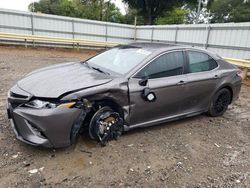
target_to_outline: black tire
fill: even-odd
[[[102,146],[105,146],[108,141],[114,139],[116,139],[121,136],[121,135],[123,131],[123,122],[122,118],[120,118],[119,114],[113,111],[110,107],[106,106],[100,108],[93,116],[90,122],[89,127],[89,134],[91,138],[96,140],[101,143]],[[108,131],[105,133],[108,133],[105,139],[102,140],[101,138],[105,138],[105,136],[104,134],[100,134],[100,126],[99,122],[103,120],[103,119],[107,119],[111,117],[115,117],[114,119],[118,120],[114,122],[116,122],[117,123],[113,123],[113,125],[109,127]]]
[[[230,91],[226,88],[223,88],[217,92],[213,98],[209,108],[208,114],[213,117],[215,117],[220,116],[224,114],[228,108],[229,103],[230,104],[232,96]]]

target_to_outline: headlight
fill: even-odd
[[[57,105],[56,104],[45,101],[38,100],[34,100],[32,101],[31,101],[25,104],[25,106],[29,106],[28,107],[40,109],[45,108],[49,109],[51,108],[55,108]]]
[[[62,107],[64,106],[70,108],[74,106],[75,104],[75,102],[72,102],[60,104],[52,103],[47,101],[43,101],[36,99],[37,100],[33,100],[25,104],[25,106],[38,109],[52,109],[58,107]]]

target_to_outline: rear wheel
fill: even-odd
[[[224,114],[228,108],[229,103],[230,105],[231,97],[231,93],[228,89],[224,88],[220,90],[215,94],[215,95],[210,105],[210,107],[208,113],[213,117],[215,117],[220,116]]]
[[[102,146],[105,146],[108,141],[113,139],[117,140],[116,139],[121,136],[123,129],[123,121],[119,114],[115,112],[109,107],[105,106],[105,107],[100,108],[93,116],[90,122],[89,129],[89,134],[91,138],[96,140],[100,142]]]

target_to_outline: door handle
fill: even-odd
[[[214,75],[214,79],[218,79],[220,77],[218,75]]]
[[[177,85],[180,86],[186,84],[186,82],[182,80],[178,82]]]

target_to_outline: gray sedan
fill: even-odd
[[[10,90],[8,94],[7,110],[11,125],[18,139],[31,145],[57,148],[68,146],[76,142],[78,135],[85,131],[89,133],[90,137],[105,145],[109,140],[116,139],[124,132],[135,128],[148,126],[205,113],[215,117],[224,114],[230,104],[238,98],[241,86],[240,70],[227,62],[217,55],[204,50],[177,45],[156,43],[134,43],[127,45],[117,46],[82,62],[66,63],[48,67],[32,72],[16,83]]]

